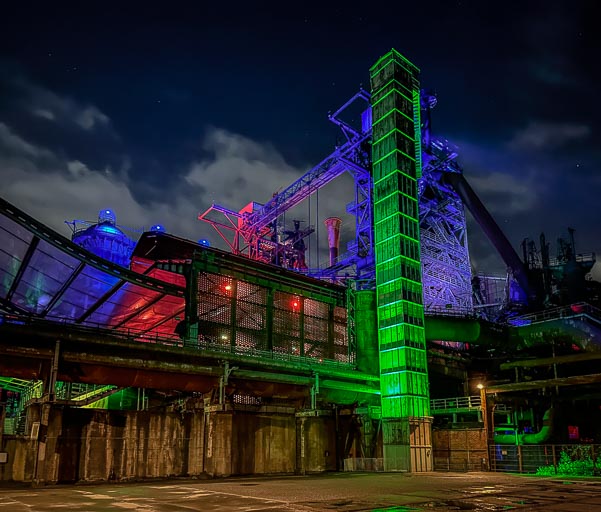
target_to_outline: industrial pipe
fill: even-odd
[[[514,426],[515,432],[511,434],[494,434],[493,440],[495,444],[503,444],[524,445],[541,444],[549,439],[553,431],[554,408],[552,407],[544,413],[543,420],[543,425],[539,432],[530,434],[521,434],[517,433],[517,425]]]
[[[339,249],[340,227],[342,223],[341,219],[337,217],[330,217],[326,219],[325,218],[324,223],[327,229],[330,260],[330,266],[335,265],[339,254]]]
[[[529,302],[536,298],[535,297],[529,282],[525,266],[511,244],[465,178],[463,174],[457,173],[446,173],[445,178],[459,196],[474,218],[478,223],[488,238],[497,250],[505,263],[511,270],[514,277],[528,298]]]

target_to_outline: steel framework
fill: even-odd
[[[346,208],[346,212],[355,216],[355,238],[348,245],[348,251],[340,255],[335,264],[319,268],[297,269],[313,277],[331,279],[350,277],[354,279],[373,279],[375,275],[373,240],[373,186],[370,144],[372,135],[371,107],[364,111],[360,130],[340,119],[346,109],[357,101],[370,102],[370,94],[361,90],[328,118],[340,128],[346,141],[329,156],[280,193],[276,194],[265,204],[251,203],[242,211],[233,211],[215,204],[199,215],[199,219],[211,224],[233,253],[246,255],[255,260],[274,261],[273,253],[285,253],[279,263],[284,264],[291,259],[284,256],[290,248],[290,241],[278,242],[274,230],[281,215],[345,172],[349,172],[354,177],[354,199]],[[444,177],[448,173],[463,174],[456,161],[457,151],[447,140],[431,137],[430,112],[436,103],[436,97],[422,90],[421,101],[422,134],[421,161],[417,159],[421,173],[418,182],[420,238],[425,310],[430,313],[452,309],[470,314],[473,310],[471,267],[467,239],[466,219],[462,199]],[[309,225],[307,233],[313,230]]]
[[[435,313],[439,310],[453,309],[470,313],[473,308],[471,267],[468,246],[465,211],[462,201],[453,188],[446,184],[443,178],[445,173],[462,173],[455,161],[458,152],[444,139],[432,139],[424,137],[428,146],[422,148],[423,162],[422,177],[419,182],[420,237],[421,236],[424,307],[427,312]]]
[[[262,261],[273,261],[273,252],[286,252],[286,243],[277,241],[275,230],[277,225],[278,218],[291,208],[297,205],[321,188],[346,172],[353,176],[355,185],[354,201],[347,206],[347,212],[356,216],[356,238],[350,245],[349,252],[340,256],[334,266],[321,269],[299,269],[310,275],[317,277],[335,277],[337,273],[354,265],[356,269],[353,275],[370,276],[365,274],[373,271],[373,257],[371,203],[371,178],[369,170],[369,140],[371,136],[371,122],[368,104],[370,96],[366,91],[361,90],[335,112],[329,115],[329,120],[338,126],[346,140],[344,144],[280,193],[276,194],[265,204],[251,203],[244,209],[237,212],[213,203],[208,209],[200,214],[198,219],[210,223],[234,254],[244,254],[252,259]],[[365,103],[361,127],[355,127],[341,118],[344,112],[356,102]],[[313,232],[310,225],[307,230]]]

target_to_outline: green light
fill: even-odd
[[[374,185],[374,231],[376,254],[376,286],[382,408],[382,417],[387,420],[429,416],[429,398],[421,278],[417,178],[421,173],[421,138],[419,122],[419,87],[417,76],[419,70],[393,49],[371,68],[374,140],[372,144]],[[411,99],[406,95],[405,90],[410,93]],[[415,152],[415,157],[406,152]]]
[[[391,155],[397,153],[398,153],[412,161],[415,162],[415,158],[414,158],[409,155],[398,149],[393,149],[393,150],[389,152],[380,158],[376,161],[371,164],[374,166],[376,166]]]
[[[408,97],[401,91],[394,86],[390,91],[386,92],[387,93],[372,104],[372,108],[377,106],[383,101],[387,98],[393,93],[397,93],[400,96],[407,101],[412,103],[412,100]],[[394,111],[395,111],[406,117],[406,118],[412,121],[414,120],[405,113],[396,108],[390,109],[392,110],[387,110],[387,115]],[[393,79],[380,89],[381,90],[383,89],[393,82],[400,83]],[[381,116],[380,120],[385,117],[387,116]],[[406,90],[412,93],[409,89]]]
[[[411,142],[414,143],[415,139],[412,137],[408,135],[399,129],[395,127],[396,128],[393,128],[383,135],[376,140],[373,144],[377,144],[383,141],[383,139],[394,133],[399,133],[405,137]]]

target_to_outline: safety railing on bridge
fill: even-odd
[[[440,413],[449,412],[460,410],[480,410],[482,407],[481,395],[477,395],[473,396],[466,396],[437,399],[430,399],[430,407],[432,412]],[[507,404],[501,403],[496,403],[490,407],[494,407],[494,412],[507,412],[508,408]]]
[[[283,361],[301,365],[324,368],[347,370],[355,369],[354,356],[349,354],[349,362],[323,358],[312,357],[240,346],[229,343],[224,343],[208,338],[204,339],[183,339],[175,334],[170,336],[153,334],[140,330],[128,329],[108,329],[101,326],[87,325],[79,325],[63,321],[56,321],[18,315],[0,315],[0,323],[31,326],[40,328],[44,328],[61,326],[69,329],[72,334],[77,333],[89,335],[106,336],[112,339],[128,342],[138,342],[147,343],[169,347],[190,348],[197,350],[201,350],[206,354],[243,356],[265,360]]]
[[[601,323],[601,310],[587,303],[582,302],[565,306],[557,307],[534,313],[523,315],[509,319],[508,322],[511,326],[518,327],[558,319],[585,315]]]
[[[463,397],[456,397],[440,399],[432,399],[430,402],[431,411],[448,411],[462,409],[472,409],[476,410],[480,409],[482,404],[480,396],[465,396]]]
[[[462,318],[477,318],[477,314],[473,308],[450,307],[434,306],[425,306],[424,309],[424,314],[427,316],[444,316]]]

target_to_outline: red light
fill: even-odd
[[[231,291],[232,287],[232,286],[228,284],[229,285],[227,285],[224,287],[226,291]]]
[[[299,301],[295,300],[292,302],[292,306],[294,310],[297,310],[298,309],[300,304],[299,305]]]

